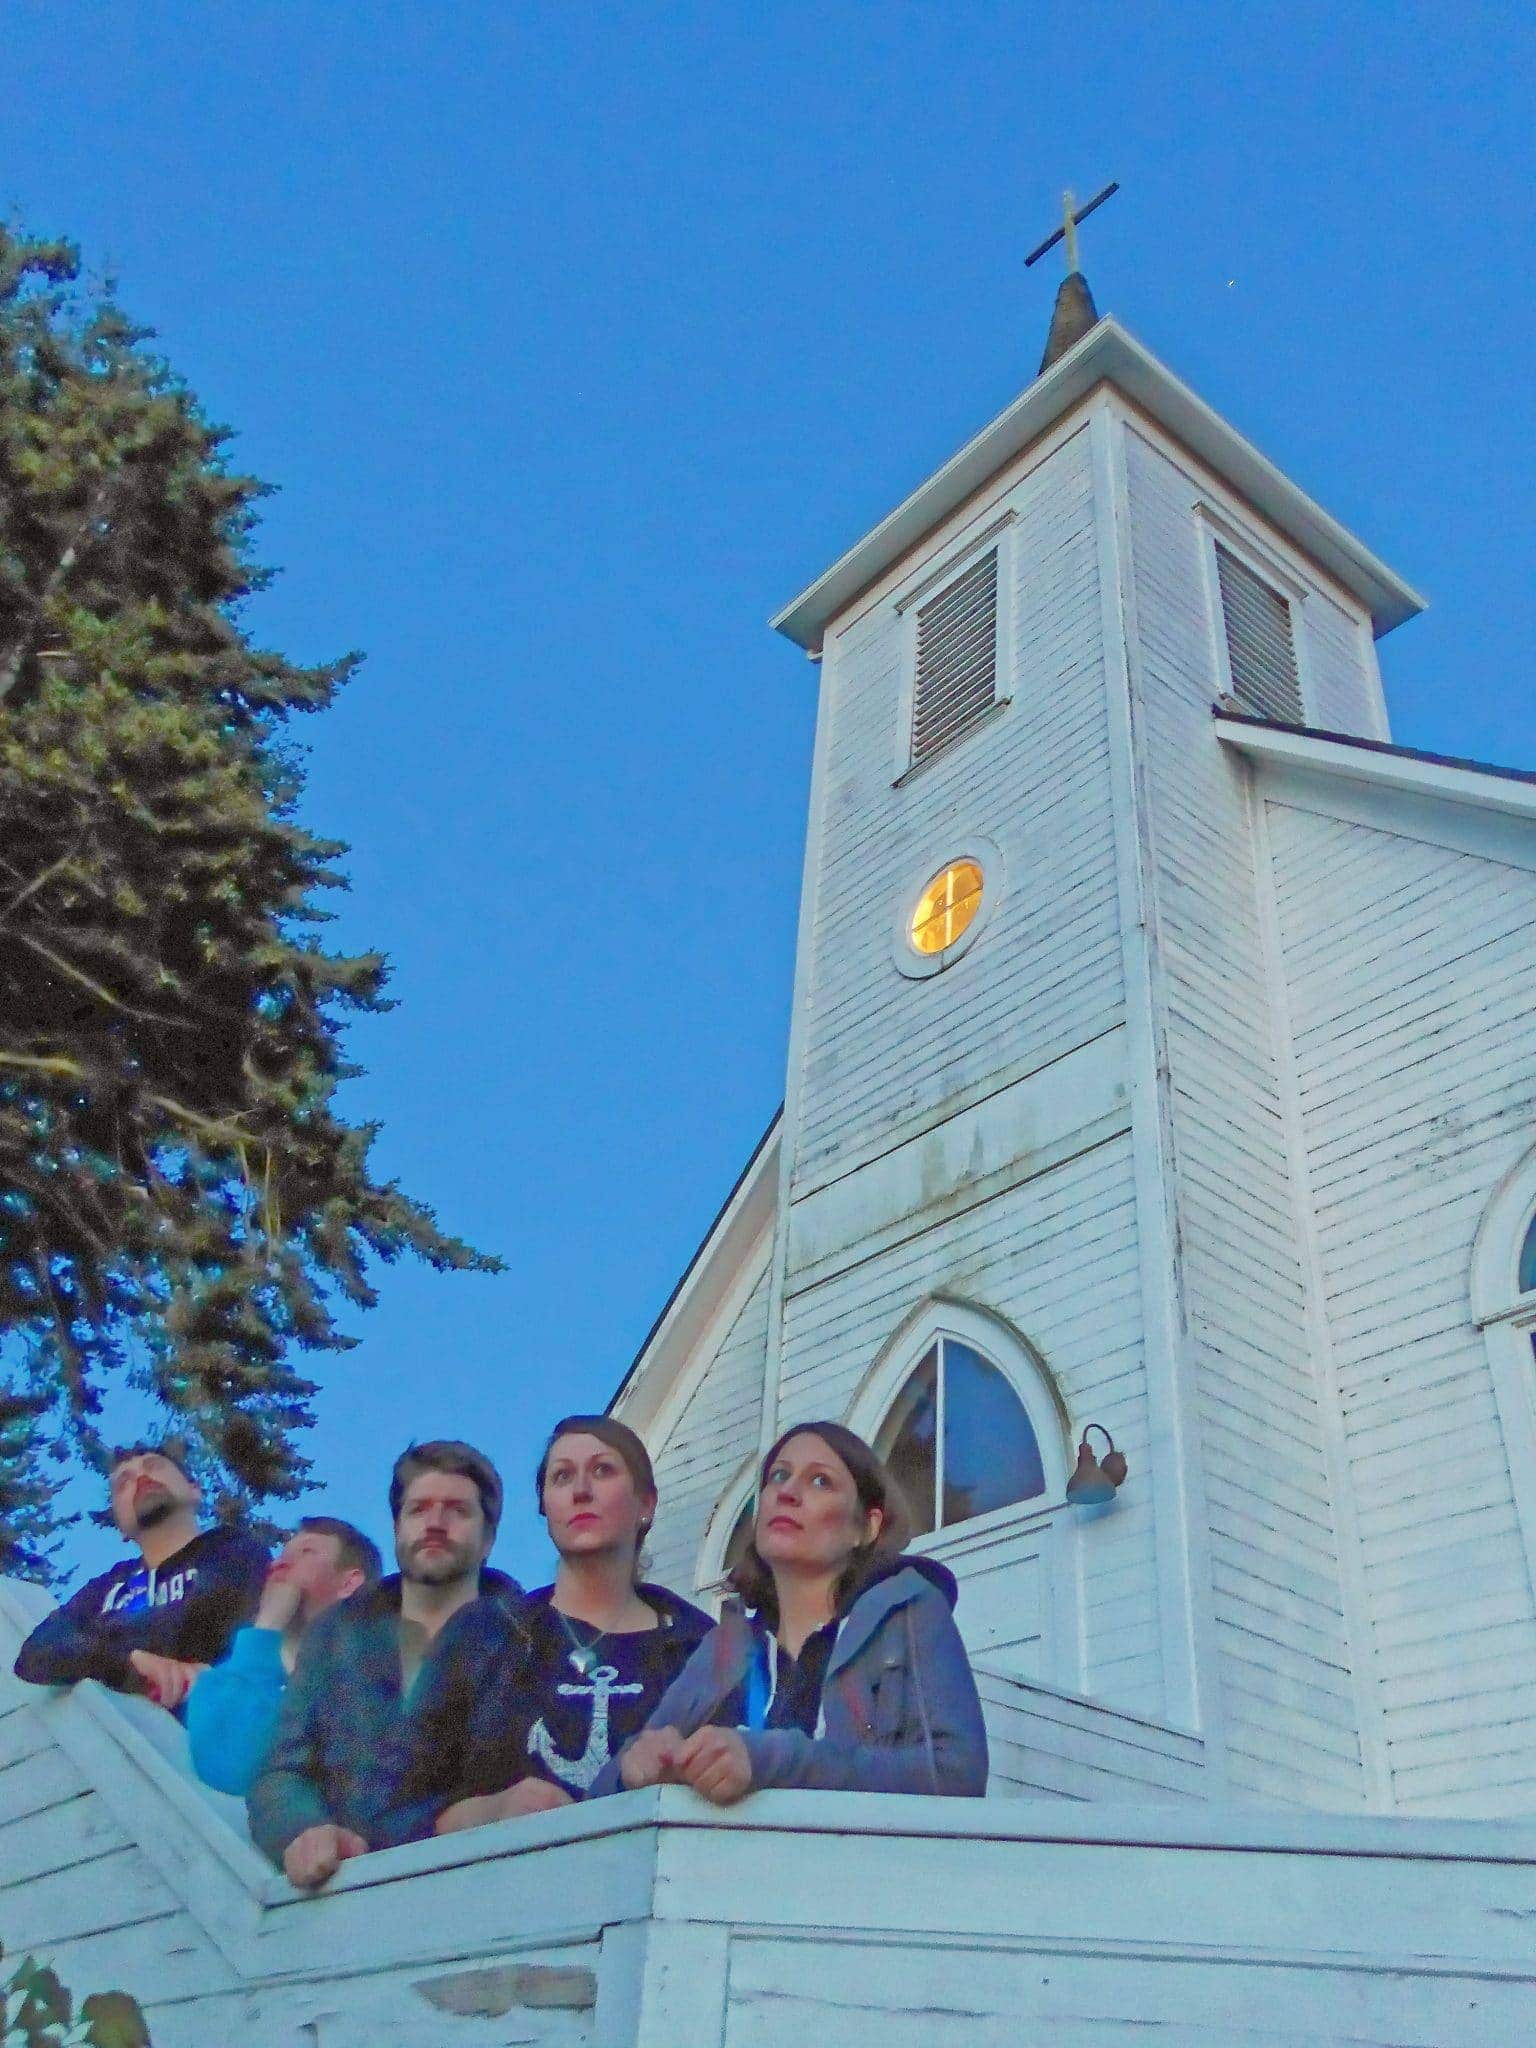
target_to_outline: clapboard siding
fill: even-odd
[[[1123,1003],[1100,635],[1100,595],[1087,432],[1066,441],[998,504],[1013,512],[1001,680],[1012,701],[970,737],[894,788],[903,695],[904,621],[889,597],[832,643],[824,686],[824,801],[816,872],[809,878],[814,908],[801,984],[803,1065],[794,1173],[798,1183],[1008,1067],[1017,1069],[1086,1041],[1119,1021]],[[972,951],[940,976],[913,980],[894,972],[891,951],[898,892],[944,864],[961,835],[980,833],[1000,847],[1004,874],[988,874],[990,925]]]
[[[1207,1798],[1203,1744],[1196,1736],[1112,1711],[1058,1689],[1019,1682],[978,1662],[976,1676],[988,1727],[990,1758],[989,1797],[1044,1797],[1092,1800],[1115,1798],[1127,1801]]]
[[[1219,679],[1192,481],[1137,431],[1123,435],[1129,508],[1135,678],[1150,821],[1151,877],[1160,934],[1170,1120],[1184,1291],[1194,1354],[1197,1418],[1210,1523],[1211,1593],[1232,1784],[1265,1795],[1345,1805],[1363,1797],[1352,1667],[1329,1482],[1321,1394],[1310,1351],[1306,1296],[1245,783],[1212,734],[1211,707]],[[1367,685],[1345,620],[1324,630],[1327,600],[1309,597],[1302,611],[1317,623],[1305,660],[1314,688],[1325,678],[1331,718],[1354,730],[1376,730],[1363,716]],[[1351,689],[1363,710],[1347,716]]]
[[[1536,876],[1393,832],[1271,802],[1268,814],[1303,1120],[1349,1461],[1358,1497],[1366,1597],[1397,1804],[1412,1811],[1465,1812],[1536,1809],[1536,1690],[1515,1675],[1536,1673],[1536,1614],[1484,1339],[1470,1319],[1468,1280],[1474,1234],[1494,1188],[1536,1130],[1536,952]]]
[[[53,1694],[28,1687],[31,1698],[0,1719],[12,1760],[0,1766],[0,1941],[11,1959],[30,1952],[52,1965],[78,1997],[95,1990],[125,1989],[140,1998],[157,2039],[168,2038],[159,2018],[169,2003],[229,1988],[233,1974],[195,1918],[130,1836],[102,1793],[55,1740],[46,1720]],[[15,1653],[15,1638],[0,1624],[0,1651],[7,1667]]]
[[[970,1302],[1006,1317],[1044,1357],[1076,1426],[1092,1418],[1108,1426],[1138,1472],[1146,1472],[1148,1427],[1142,1342],[1134,1181],[1129,1139],[1121,1134],[834,1277],[792,1294],[786,1302],[781,1417],[785,1424],[820,1413],[844,1414],[875,1358],[916,1306],[934,1292]],[[1081,1576],[1083,1671],[1042,1675],[1125,1710],[1157,1716],[1164,1700],[1151,1507],[1146,1488],[1128,1487],[1112,1513],[1083,1532]]]
[[[768,1335],[768,1271],[766,1265],[663,1442],[651,1442],[661,1504],[649,1544],[651,1576],[686,1593],[697,1586],[700,1548],[721,1494],[757,1442]]]
[[[1320,590],[1312,590],[1302,606],[1300,635],[1307,723],[1322,730],[1385,740],[1389,735],[1375,651],[1368,624],[1349,615],[1337,602]]]

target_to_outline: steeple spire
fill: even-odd
[[[1058,290],[1040,368],[1041,375],[1083,337],[1097,323],[1099,315],[1087,280],[1080,271],[1073,268],[1063,280]]]
[[[1031,266],[1059,242],[1065,243],[1067,274],[1058,290],[1040,370],[1042,375],[1095,325],[1099,316],[1090,288],[1079,267],[1077,226],[1118,190],[1118,182],[1111,182],[1083,207],[1077,208],[1072,191],[1063,192],[1063,223],[1025,258],[1026,267]]]

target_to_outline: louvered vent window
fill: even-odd
[[[1217,542],[1216,555],[1234,698],[1244,710],[1282,723],[1305,724],[1295,649],[1292,613],[1288,600]]]
[[[917,613],[917,662],[913,717],[912,761],[915,765],[934,755],[994,705],[996,690],[998,551],[993,549]]]

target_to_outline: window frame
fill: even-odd
[[[942,1329],[920,1353],[907,1377],[900,1381],[887,1402],[882,1420],[869,1439],[873,1445],[892,1415],[894,1407],[931,1350],[938,1352],[935,1379],[935,1458],[934,1497],[931,1504],[935,1526],[913,1537],[914,1544],[923,1544],[930,1538],[941,1541],[961,1530],[969,1530],[972,1524],[1029,1516],[1032,1511],[1050,1506],[1053,1492],[1049,1456],[1035,1417],[1007,1371],[975,1342]],[[956,1344],[971,1352],[998,1373],[1023,1410],[1038,1449],[1043,1484],[1037,1492],[947,1524],[941,1520],[946,1473],[947,1365],[946,1346]],[[917,1506],[908,1493],[908,1504]]]
[[[948,850],[936,858],[931,854],[907,869],[891,907],[891,958],[898,972],[910,979],[925,979],[941,973],[964,956],[979,939],[992,918],[1006,882],[1005,864],[1001,848],[986,834],[961,831],[945,842]],[[935,953],[921,953],[912,942],[912,915],[924,889],[946,868],[967,860],[974,862],[982,872],[982,899],[973,919],[951,945]]]
[[[1220,546],[1285,601],[1289,609],[1292,645],[1303,725],[1311,727],[1315,718],[1315,695],[1308,656],[1307,604],[1312,592],[1283,559],[1202,499],[1194,508],[1205,592],[1208,632],[1212,648],[1218,697],[1226,700],[1243,716],[1263,718],[1264,714],[1240,702],[1232,668],[1217,550]]]
[[[1536,1209],[1536,1149],[1533,1145],[1505,1175],[1486,1208],[1474,1240],[1469,1276],[1469,1302],[1473,1323],[1481,1330],[1487,1350],[1496,1411],[1508,1465],[1517,1519],[1532,1580],[1536,1584],[1536,1289],[1518,1289],[1519,1258]]]
[[[1009,623],[1015,607],[1015,511],[1010,509],[897,594],[893,607],[900,622],[901,674],[893,768],[893,786],[900,787],[954,756],[958,749],[984,729],[992,727],[1011,703],[1014,694]],[[914,716],[916,697],[919,611],[946,592],[995,548],[997,567],[993,703],[922,760],[914,758]]]
[[[1071,1424],[1057,1388],[1038,1352],[1001,1318],[961,1302],[935,1297],[908,1318],[871,1367],[850,1405],[848,1426],[874,1445],[895,1402],[931,1347],[947,1336],[977,1352],[1000,1373],[1021,1404],[1035,1434],[1045,1481],[1044,1492],[915,1537],[913,1546],[925,1550],[981,1527],[1057,1514],[1065,1505],[1065,1486],[1072,1466],[1068,1451]]]
[[[1004,1316],[985,1306],[936,1292],[923,1299],[899,1325],[867,1371],[846,1410],[847,1425],[872,1444],[901,1391],[931,1345],[942,1336],[952,1337],[976,1350],[1001,1373],[1023,1405],[1035,1432],[1046,1482],[1045,1492],[915,1537],[908,1548],[965,1575],[974,1568],[985,1573],[989,1552],[1013,1553],[1017,1545],[1035,1545],[1044,1577],[1041,1600],[1041,1683],[1081,1692],[1085,1684],[1080,1582],[1085,1530],[1065,1500],[1065,1485],[1074,1463],[1075,1440],[1066,1404],[1041,1354]]]
[[[725,1557],[731,1535],[742,1512],[752,1500],[756,1485],[759,1451],[755,1448],[739,1466],[717,1499],[696,1554],[693,1597],[698,1601],[713,1600],[717,1611],[720,1603],[719,1589],[725,1567]]]

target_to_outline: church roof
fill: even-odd
[[[1218,733],[1226,743],[1255,759],[1281,767],[1306,768],[1350,781],[1388,786],[1423,796],[1435,796],[1536,820],[1536,772],[1494,765],[1234,712],[1221,703],[1214,707]]]
[[[643,1373],[657,1381],[657,1391],[684,1362],[712,1310],[772,1218],[778,1188],[779,1142],[783,1113],[782,1103],[775,1113],[665,1303],[608,1404],[610,1413],[634,1394]],[[635,1424],[635,1414],[627,1407],[625,1418]],[[660,1361],[666,1365],[658,1377],[654,1371]]]
[[[929,532],[1100,383],[1107,382],[1139,404],[1367,607],[1378,637],[1424,609],[1424,599],[1264,456],[1111,317],[1104,317],[1047,369],[1005,410],[771,621],[772,626],[809,651],[819,648],[828,622]]]

